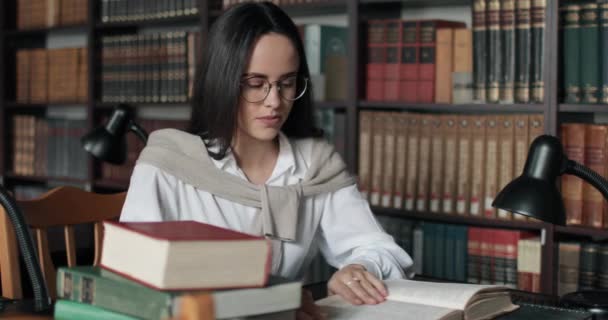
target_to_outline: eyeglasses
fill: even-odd
[[[273,86],[276,86],[280,96],[287,101],[294,101],[302,97],[306,91],[308,79],[304,77],[294,75],[271,83],[264,77],[255,76],[241,80],[241,96],[247,101],[251,103],[257,103],[266,99]]]

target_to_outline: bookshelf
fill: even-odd
[[[116,103],[100,102],[101,88],[98,80],[101,66],[100,51],[101,38],[105,35],[118,35],[132,33],[141,29],[170,28],[174,26],[197,26],[201,34],[201,42],[204,43],[209,25],[221,12],[207,0],[198,0],[199,11],[196,15],[123,22],[100,22],[100,0],[88,0],[87,24],[17,31],[15,17],[17,0],[0,1],[0,113],[0,173],[2,182],[10,187],[19,184],[43,184],[50,181],[81,184],[87,188],[101,191],[126,189],[127,183],[99,178],[99,164],[91,158],[87,164],[87,178],[83,180],[60,177],[15,175],[11,169],[11,117],[16,114],[35,114],[58,108],[80,109],[86,111],[86,128],[90,129],[96,126],[101,116],[109,113]],[[318,109],[334,111],[345,115],[346,125],[344,137],[346,149],[345,159],[351,171],[357,172],[359,111],[408,111],[424,113],[493,114],[537,113],[543,115],[545,134],[558,135],[560,122],[570,114],[590,114],[608,112],[608,106],[599,104],[563,104],[560,95],[559,14],[560,0],[547,0],[544,55],[544,98],[542,103],[527,103],[499,104],[495,103],[457,104],[391,102],[368,101],[364,99],[366,42],[362,38],[366,31],[364,23],[367,19],[398,17],[403,11],[456,6],[472,6],[473,0],[329,0],[315,3],[288,4],[283,7],[293,17],[338,13],[346,15],[349,43],[347,62],[347,99],[340,101],[324,101],[315,103]],[[55,32],[82,33],[87,39],[88,85],[88,95],[85,103],[16,103],[14,74],[15,52],[17,48],[44,47],[46,35]],[[379,215],[408,219],[493,228],[534,231],[543,234],[541,287],[544,294],[556,294],[557,262],[555,245],[558,238],[583,237],[594,239],[608,239],[608,230],[585,227],[561,227],[538,222],[494,220],[464,216],[381,208],[374,206],[373,211]],[[169,109],[188,103],[130,103],[138,109],[165,107]]]

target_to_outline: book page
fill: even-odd
[[[462,319],[462,311],[426,305],[413,304],[388,300],[376,305],[352,305],[337,295],[335,295],[315,302],[321,307],[321,312],[325,315],[327,319],[336,320],[368,320],[372,319],[393,320],[411,319],[422,320],[453,319]]]
[[[403,279],[385,280],[389,294],[387,300],[391,300],[419,304],[424,304],[453,309],[463,310],[470,298],[478,292],[485,289],[491,289],[500,290],[500,287],[489,285],[463,284],[457,283],[440,283],[420,281],[415,281]]]

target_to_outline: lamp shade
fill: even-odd
[[[564,226],[566,219],[564,206],[561,195],[556,186],[556,180],[564,171],[567,159],[564,155],[560,141],[552,136],[544,135],[535,139],[532,144],[521,176],[512,181],[499,192],[492,204],[494,207],[538,219],[547,222]]]
[[[99,127],[95,129],[81,138],[81,143],[84,149],[98,159],[114,164],[123,164],[127,156],[127,149],[126,132],[131,121],[131,116],[127,107],[123,106],[118,106],[113,112],[108,123],[104,126]]]

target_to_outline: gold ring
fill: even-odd
[[[354,276],[351,280],[345,283],[347,286],[351,286],[354,282],[358,282],[361,280],[355,277]]]

